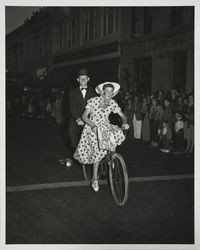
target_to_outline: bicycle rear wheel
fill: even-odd
[[[120,154],[116,153],[114,153],[111,158],[111,160],[109,166],[109,178],[110,186],[113,198],[117,204],[117,205],[122,206],[127,202],[128,196],[128,176],[125,162],[124,162],[123,158]]]
[[[86,182],[90,182],[91,178],[92,178],[93,170],[91,163],[90,165],[86,165],[82,164],[82,169],[84,178]]]

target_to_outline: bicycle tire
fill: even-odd
[[[126,165],[122,156],[118,153],[114,153],[111,158],[111,160],[109,166],[109,180],[111,191],[113,198],[117,205],[122,206],[126,204],[128,197],[128,185],[129,187],[128,175],[126,167]]]
[[[90,165],[86,165],[82,164],[82,169],[84,178],[86,182],[90,182],[90,181],[92,177],[92,166]]]

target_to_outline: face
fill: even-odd
[[[111,99],[113,95],[114,89],[111,87],[106,87],[104,90],[104,97],[107,99]]]
[[[147,98],[145,97],[143,97],[143,103],[146,103],[147,102]]]
[[[189,97],[188,95],[188,100],[191,104],[193,101],[193,96],[191,95]]]
[[[178,103],[181,104],[182,102],[182,97],[179,97],[178,99]]]
[[[80,87],[87,87],[87,83],[89,82],[89,77],[86,75],[80,75],[77,79],[77,80],[80,84]]]
[[[171,94],[174,98],[177,94],[176,90],[172,89],[174,90],[171,90]]]
[[[167,127],[167,123],[165,122],[163,122],[162,126],[163,124],[163,128]]]
[[[177,120],[180,116],[180,114],[179,113],[175,113],[175,117]]]
[[[170,103],[168,100],[164,100],[164,105],[165,107],[169,107]]]
[[[157,103],[156,99],[154,98],[151,99],[151,104],[154,105],[158,104]]]

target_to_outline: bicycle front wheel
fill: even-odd
[[[116,153],[114,153],[111,158],[111,160],[109,166],[109,178],[110,186],[113,198],[117,204],[117,205],[122,206],[127,202],[128,196],[128,176],[125,162],[124,162],[123,158],[120,154]]]

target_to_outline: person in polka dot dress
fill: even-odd
[[[93,164],[93,176],[91,180],[91,184],[94,191],[99,191],[99,186],[97,176],[99,162],[104,158],[107,153],[106,149],[100,147],[98,138],[97,134],[100,133],[104,135],[104,137],[107,141],[107,149],[114,151],[117,145],[120,145],[125,139],[122,129],[115,125],[112,125],[109,120],[109,116],[111,112],[116,113],[122,118],[123,123],[122,127],[127,127],[127,119],[116,102],[112,98],[119,92],[120,86],[119,84],[111,82],[106,82],[97,86],[95,90],[100,95],[92,98],[88,100],[82,118],[85,123],[78,146],[74,154],[74,158],[82,164]]]

